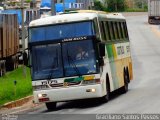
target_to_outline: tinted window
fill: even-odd
[[[127,26],[126,22],[123,22],[125,34],[125,38],[128,38],[128,33]]]
[[[111,40],[114,40],[115,38],[113,26],[113,23],[109,21],[108,24],[109,22],[109,29],[111,37]]]
[[[105,27],[106,37],[107,35],[107,40],[111,40],[111,35],[109,27],[109,24],[107,20]]]
[[[120,39],[120,35],[118,22],[115,22],[115,26],[117,35],[117,39]]]
[[[61,45],[59,44],[51,44],[49,45],[44,45],[36,46],[32,48],[32,66],[33,64],[32,71],[32,76],[33,80],[44,79],[48,79],[62,77],[63,75],[62,57],[61,54]]]
[[[85,41],[81,41],[71,42],[63,43],[62,49],[63,48],[62,52],[63,56],[64,66],[65,76],[70,76],[87,74],[96,73],[97,69],[97,66],[95,52],[93,45],[93,42],[91,40],[87,40]]]
[[[102,22],[101,20],[100,25],[102,38],[104,40],[106,40],[105,27],[103,20]]]
[[[118,22],[119,34],[121,39],[123,39],[123,32],[121,24],[121,22]]]
[[[121,22],[121,26],[123,37],[124,39],[125,37],[125,30],[123,22]]]
[[[92,22],[79,22],[81,23],[76,23],[66,24],[50,26],[40,27],[34,28],[30,28],[30,41],[34,42],[37,41],[53,40],[58,39],[68,38],[84,36],[88,36],[93,35],[92,24]]]

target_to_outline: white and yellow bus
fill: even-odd
[[[126,22],[125,18],[120,14],[107,14],[103,12],[91,11],[79,11],[78,13],[66,14],[54,16],[49,17],[37,20],[31,22],[29,26],[29,38],[30,58],[32,81],[34,100],[35,103],[46,103],[46,107],[51,110],[56,108],[56,103],[62,101],[68,101],[80,99],[96,98],[100,98],[108,102],[110,92],[120,89],[124,93],[128,91],[128,84],[132,78],[132,63],[130,49],[130,45]],[[80,47],[84,54],[82,59],[76,59],[80,51],[79,49]]]

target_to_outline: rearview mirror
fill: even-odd
[[[100,43],[99,46],[99,54],[101,58],[105,56],[105,44],[104,43]]]
[[[104,66],[104,62],[103,58],[99,58],[99,64],[100,66]]]

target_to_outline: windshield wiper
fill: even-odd
[[[56,48],[56,56],[53,60],[53,62],[51,68],[50,73],[47,80],[51,80],[53,75],[53,71],[52,71],[56,64],[57,67],[58,65],[58,50]],[[56,59],[55,60],[55,58],[56,58]]]
[[[73,68],[76,72],[79,77],[81,77],[82,76],[74,61],[70,55],[69,56],[68,50],[67,48],[67,55],[69,66],[72,62],[72,66]],[[70,61],[71,59],[71,63]]]

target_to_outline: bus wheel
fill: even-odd
[[[126,93],[128,90],[128,82],[129,80],[128,75],[124,70],[124,86],[122,88],[122,93]]]
[[[108,102],[110,98],[110,87],[108,73],[106,76],[106,95],[102,98],[104,102]]]
[[[49,111],[56,110],[56,102],[48,102],[50,103],[46,103],[46,106]]]

